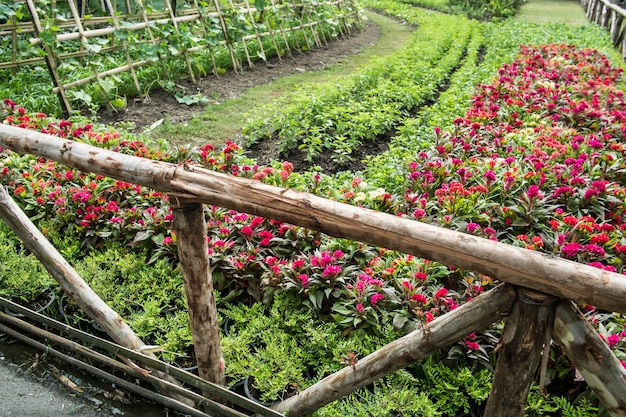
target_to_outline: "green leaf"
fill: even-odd
[[[255,8],[259,11],[263,11],[263,10],[265,6],[265,0],[255,0]]]

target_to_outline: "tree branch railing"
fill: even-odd
[[[572,346],[570,358],[588,371],[589,377],[608,362],[612,378],[596,377],[594,388],[613,416],[626,416],[626,371],[610,351],[602,351],[602,357],[586,355],[585,346],[598,346],[603,343],[598,334],[580,331],[584,317],[565,317],[559,312],[567,307],[557,307],[554,321],[554,307],[535,311],[535,305],[527,303],[528,292],[545,297],[591,304],[601,309],[626,314],[626,276],[549,255],[375,211],[329,200],[311,194],[277,187],[192,166],[178,165],[121,154],[81,143],[11,126],[0,125],[0,145],[21,154],[32,154],[53,160],[87,172],[91,172],[145,186],[170,194],[171,201],[183,201],[185,210],[178,209],[178,216],[195,205],[211,204],[293,224],[328,234],[398,251],[487,275],[508,284],[483,295],[358,361],[355,367],[348,367],[275,406],[276,411],[289,411],[289,416],[303,415],[368,383],[408,364],[478,328],[484,328],[517,307],[533,312],[533,320],[508,321],[504,334],[524,334],[526,330],[535,332],[541,343],[534,343],[529,349],[535,356],[547,338],[549,344],[553,323],[558,323],[555,332],[560,343]],[[518,402],[524,401],[530,380],[518,381],[515,375],[505,376],[499,384],[517,384]],[[197,285],[206,287],[201,273],[184,274],[195,266],[182,264],[183,276],[196,282],[185,283],[185,287]],[[517,414],[500,413],[506,399],[493,388],[490,398],[501,416]],[[520,343],[518,335],[505,342],[515,345]],[[198,317],[206,317],[208,307],[204,305]],[[193,334],[194,326],[207,325],[190,319]],[[195,238],[179,234],[178,241]],[[517,333],[506,330],[511,326],[520,328]],[[186,291],[187,299],[197,296],[192,292]],[[194,349],[202,349],[197,340]],[[210,346],[205,354],[212,354]],[[518,297],[520,291],[527,295]]]
[[[608,29],[614,46],[622,53],[622,58],[626,61],[626,26],[624,19],[626,16],[626,9],[622,8],[616,1],[602,0],[580,0],[581,5],[586,14],[589,21]]]

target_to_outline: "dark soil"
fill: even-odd
[[[280,77],[295,73],[321,70],[363,50],[366,46],[373,45],[380,35],[380,27],[368,21],[363,29],[344,39],[340,38],[321,48],[304,52],[292,51],[293,57],[284,56],[281,62],[277,57],[271,58],[264,62],[257,62],[253,68],[245,67],[241,75],[231,71],[219,76],[209,76],[198,80],[196,85],[189,80],[182,80],[177,83],[186,88],[186,94],[202,93],[205,97],[214,99],[219,102],[240,96],[252,87],[268,84]],[[123,111],[113,112],[102,110],[98,115],[98,120],[105,124],[113,124],[117,122],[132,122],[134,132],[140,132],[160,119],[166,118],[172,123],[184,123],[203,110],[202,106],[180,104],[172,94],[162,89],[157,89],[150,92],[148,100],[142,102],[138,99],[130,101]]]

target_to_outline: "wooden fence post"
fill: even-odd
[[[179,257],[181,265],[189,314],[190,326],[194,342],[194,348],[200,376],[211,382],[223,385],[225,382],[224,365],[220,343],[219,330],[208,251],[207,234],[204,213],[202,204],[188,202],[170,194],[170,203],[173,211]]]
[[[572,363],[584,377],[586,382],[594,391],[603,405],[612,417],[626,417],[626,370],[613,353],[605,341],[601,339],[593,327],[578,310],[571,300],[563,300],[557,305],[554,329],[554,339],[563,349]]]
[[[491,391],[486,405],[484,417],[520,417],[524,415],[529,390],[536,371],[538,362],[545,342],[549,343],[550,338],[545,336],[551,333],[554,320],[554,315],[558,298],[518,286],[517,293],[518,297],[513,306],[502,334],[499,349],[498,358]]]

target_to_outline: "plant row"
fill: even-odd
[[[299,149],[310,164],[326,156],[339,165],[353,159],[354,152],[365,143],[379,140],[395,128],[402,119],[412,114],[421,106],[436,99],[438,93],[467,53],[470,42],[480,29],[478,25],[461,17],[429,13],[412,8],[409,15],[402,17],[417,28],[407,48],[384,59],[380,59],[346,80],[331,86],[305,88],[296,96],[291,96],[278,106],[272,105],[272,111],[263,112],[244,126],[244,133],[248,135],[248,143],[261,142],[271,137],[278,137],[280,154],[287,159]],[[453,27],[457,30],[441,30]]]

